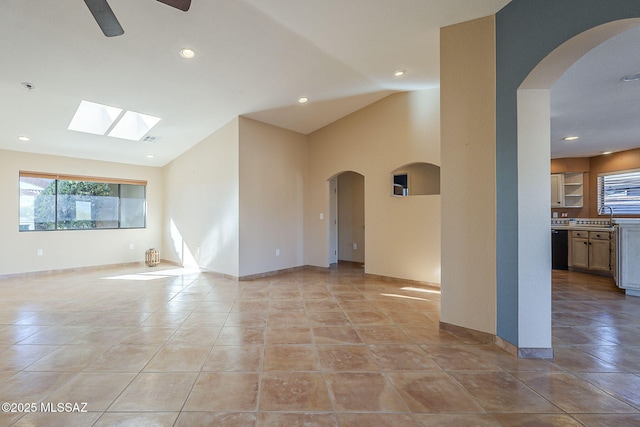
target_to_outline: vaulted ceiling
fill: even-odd
[[[193,0],[189,12],[183,12],[153,0],[108,0],[125,33],[120,37],[105,38],[82,0],[23,0],[4,3],[0,17],[0,53],[3,59],[0,69],[0,148],[4,149],[155,166],[164,165],[237,116],[241,115],[307,134],[396,91],[417,90],[439,86],[439,27],[497,13],[509,0]],[[139,142],[66,130],[81,99],[163,118],[148,134],[157,138],[155,142]],[[195,59],[183,59],[178,52],[188,46],[196,51]],[[407,71],[401,78],[393,75],[398,68]],[[308,96],[309,102],[301,106],[296,100]],[[30,137],[28,142],[17,141],[18,136]],[[31,83],[32,89],[24,88],[23,82]]]
[[[3,59],[0,69],[0,149],[4,149],[155,166],[164,165],[239,115],[307,134],[395,92],[430,88],[439,86],[439,27],[497,13],[510,0],[193,0],[189,12],[182,12],[154,0],[108,0],[125,31],[124,36],[105,38],[82,0],[15,0],[3,5],[0,15],[0,53]],[[623,33],[587,54],[570,69],[552,89],[552,157],[587,156],[639,146],[640,122],[634,110],[640,95],[640,82],[620,84],[620,76],[639,71],[640,28]],[[139,142],[66,130],[82,99],[163,118],[149,133],[156,142]],[[178,52],[188,46],[196,51],[195,59],[183,59]],[[569,145],[560,139],[568,134],[580,134],[580,141]],[[393,75],[398,68],[407,71],[401,78]],[[308,96],[309,102],[301,106],[296,100]],[[31,141],[19,142],[17,136],[28,136]]]

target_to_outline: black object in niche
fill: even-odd
[[[401,196],[407,195],[408,185],[408,174],[398,174],[393,176],[393,194]]]

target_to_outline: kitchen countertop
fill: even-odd
[[[623,227],[640,226],[640,218],[614,218],[611,226],[609,219],[597,218],[551,218],[551,230],[563,230],[611,232],[615,230],[614,225],[616,226]],[[570,221],[575,221],[576,223],[570,226]]]
[[[551,228],[553,230],[564,230],[585,231],[608,232],[612,232],[614,229],[614,227],[602,226],[577,225],[571,226],[572,225],[567,226],[563,225],[552,225]]]
[[[614,232],[614,227],[609,219],[597,218],[551,218],[551,230],[584,231],[607,232]]]

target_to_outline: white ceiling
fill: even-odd
[[[623,76],[640,72],[640,27],[636,27],[608,40],[589,52],[580,59],[556,82],[551,91],[551,158],[576,157],[589,157],[599,155],[606,151],[620,151],[640,147],[640,81],[632,82],[621,82]],[[563,141],[563,137],[571,135],[580,136],[579,140],[571,142]]]
[[[5,149],[156,166],[163,166],[239,114],[307,134],[396,91],[417,90],[439,85],[439,27],[495,13],[509,0],[229,0],[192,0],[191,11],[184,13],[152,0],[109,0],[126,33],[121,37],[105,38],[82,1],[11,0],[0,13],[0,52],[4,58],[0,73],[0,149]],[[551,157],[594,156],[606,151],[617,151],[640,147],[640,83],[620,83],[621,76],[640,71],[640,27],[612,38],[584,56],[565,73],[552,89]],[[66,129],[78,104],[83,99],[163,117],[161,123],[148,134],[160,138],[153,144],[73,132]],[[182,47],[193,47],[198,56],[188,61],[177,55]],[[396,79],[392,72],[399,68],[407,70],[406,76]],[[295,102],[301,96],[308,96],[312,101],[302,106]],[[564,142],[563,136],[580,135],[577,142]],[[30,143],[17,142],[17,135],[29,135]],[[31,82],[35,88],[29,92],[20,83]]]
[[[192,0],[191,9],[185,13],[152,0],[112,0],[108,1],[126,32],[122,37],[105,38],[82,0],[13,0],[4,2],[0,16],[0,53],[3,59],[0,69],[0,149],[52,154],[161,167],[238,115],[242,115],[307,134],[394,92],[434,87],[439,84],[439,27],[497,13],[510,0]],[[81,100],[97,102],[164,118],[149,134],[160,138],[154,143],[136,142],[70,131],[66,129]],[[182,47],[192,47],[198,55],[187,61],[177,54]],[[400,68],[407,70],[405,78],[394,78],[393,71]],[[307,105],[298,105],[296,100],[303,95],[311,98]],[[20,134],[32,138],[25,144],[16,140]],[[21,82],[32,82],[34,90],[22,88]]]

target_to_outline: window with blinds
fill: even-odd
[[[102,229],[143,228],[146,226],[146,182],[92,177],[49,174],[20,171],[20,213],[19,231]]]
[[[625,171],[612,173],[603,173],[598,175],[597,181],[598,211],[601,212],[603,206],[611,207],[615,215],[636,215],[640,216],[640,170]]]

